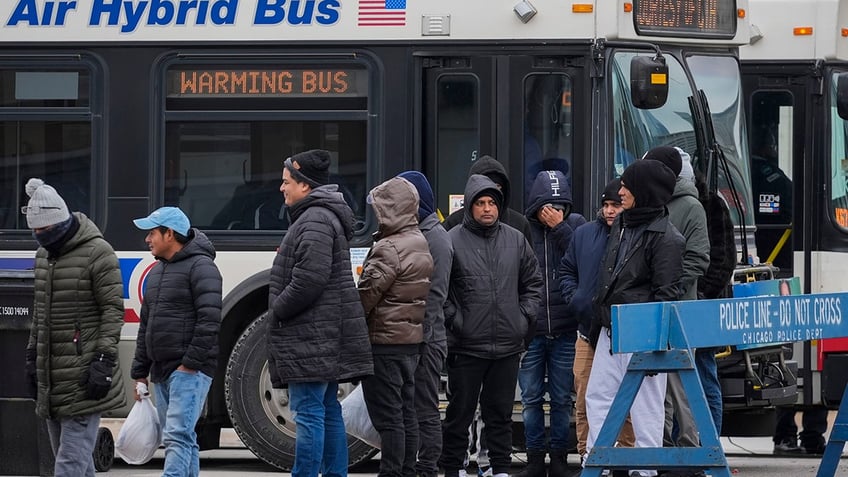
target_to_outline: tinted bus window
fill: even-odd
[[[90,102],[90,73],[85,70],[47,70],[29,67],[0,69],[0,174],[0,229],[28,229],[26,220],[19,209],[29,201],[23,186],[29,178],[38,177],[55,188],[65,200],[70,210],[91,214],[92,132]],[[39,114],[35,116],[28,112],[29,108],[39,108]]]
[[[566,176],[571,184],[572,170],[573,131],[572,117],[573,111],[571,78],[564,74],[535,74],[526,77],[524,87],[524,140],[523,147],[525,176],[524,197],[526,203],[530,190],[538,172],[545,170],[558,170]]]

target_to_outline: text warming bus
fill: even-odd
[[[709,169],[710,148],[720,144],[728,163],[715,185],[731,206],[736,224],[752,223],[749,170],[737,48],[750,40],[746,0],[605,0],[563,2],[559,0],[11,0],[0,2],[0,126],[2,130],[0,174],[0,268],[31,268],[35,243],[19,208],[27,203],[23,185],[29,177],[41,177],[61,193],[70,207],[91,217],[118,252],[123,273],[126,313],[120,360],[123,367],[131,362],[145,280],[153,261],[132,221],[163,205],[179,206],[213,240],[225,282],[219,363],[198,431],[202,448],[217,447],[221,428],[232,427],[257,457],[284,470],[292,467],[295,430],[284,391],[271,390],[260,323],[267,306],[269,266],[288,224],[279,189],[283,159],[311,147],[332,150],[331,182],[337,182],[358,218],[352,260],[361,264],[376,223],[364,200],[370,187],[406,169],[420,169],[431,179],[439,208],[445,213],[459,207],[469,166],[484,153],[501,160],[512,180],[512,207],[522,211],[526,189],[539,170],[558,168],[572,181],[576,211],[593,217],[603,185],[652,146],[671,144],[687,150],[700,170]],[[351,463],[370,457],[376,450],[351,437]],[[740,239],[740,248],[756,256],[753,235]]]

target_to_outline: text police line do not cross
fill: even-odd
[[[612,351],[619,352],[663,351],[669,348],[694,348],[731,345],[763,345],[776,343],[848,336],[848,325],[843,318],[848,312],[845,308],[848,303],[848,293],[781,296],[765,296],[725,299],[619,305],[612,306]],[[686,343],[681,343],[670,337],[669,326],[674,317],[679,317]]]

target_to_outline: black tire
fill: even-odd
[[[288,407],[288,391],[272,388],[267,362],[265,313],[247,327],[234,346],[228,362],[225,380],[225,396],[227,408],[234,429],[244,444],[261,460],[284,471],[290,471],[294,463],[295,445],[295,425]],[[349,462],[351,466],[369,459],[379,451],[360,440],[348,435]],[[353,385],[340,385],[340,399],[353,389]]]
[[[112,435],[109,429],[101,427],[98,431],[93,454],[94,465],[97,472],[107,472],[111,469],[115,456],[115,443]]]

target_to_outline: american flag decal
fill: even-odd
[[[358,26],[406,26],[406,0],[359,0],[358,17]]]

